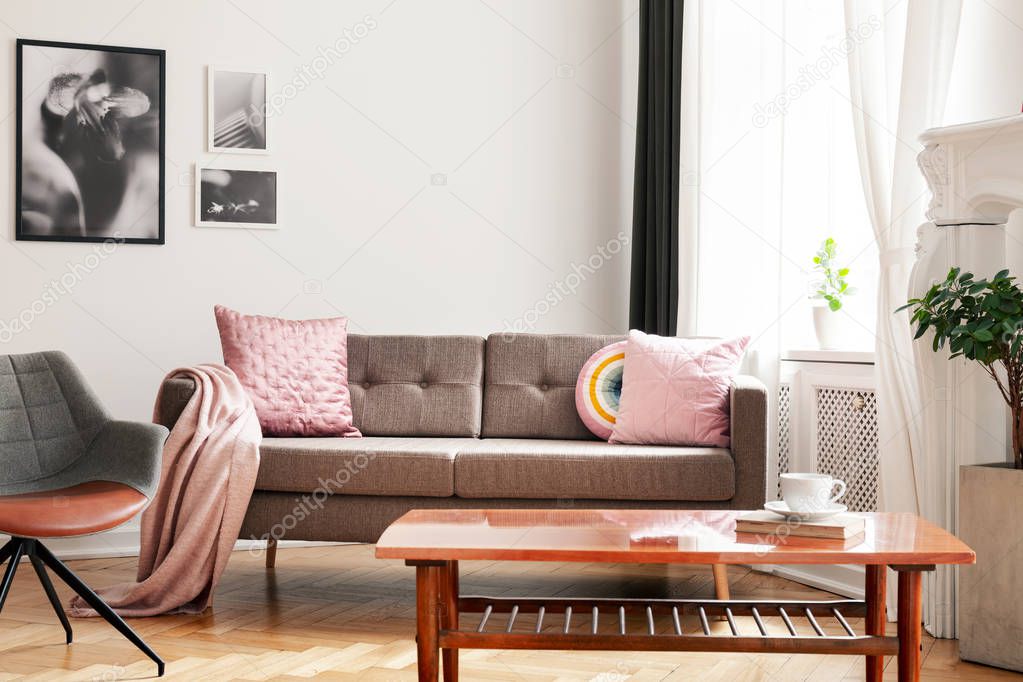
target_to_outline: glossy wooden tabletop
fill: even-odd
[[[387,529],[376,545],[377,558],[416,560],[494,560],[714,564],[974,564],[975,553],[950,533],[912,514],[892,513],[862,514],[866,521],[865,532],[846,541],[734,532],[736,518],[744,512],[730,511],[614,510],[415,510],[406,514]],[[788,522],[779,518],[780,529]]]

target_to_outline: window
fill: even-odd
[[[770,334],[781,348],[815,347],[811,309],[812,257],[822,239],[833,236],[840,244],[840,260],[851,268],[850,279],[858,293],[847,302],[851,348],[872,349],[876,307],[877,253],[863,195],[855,146],[846,56],[857,41],[880,39],[880,22],[846,31],[842,3],[813,0],[701,2],[700,7],[698,102],[698,161],[699,175],[697,332],[702,335]]]

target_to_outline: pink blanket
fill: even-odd
[[[98,591],[101,597],[122,616],[149,616],[172,613],[200,613],[211,605],[215,588],[234,547],[256,479],[261,432],[253,404],[233,372],[223,365],[209,364],[175,370],[168,375],[190,377],[196,382],[196,389],[171,432],[164,448],[161,481],[155,498],[142,516],[138,582],[112,586]],[[77,596],[71,603],[70,615],[81,617],[97,615]]]

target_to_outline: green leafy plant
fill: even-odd
[[[1010,408],[1012,423],[1012,445],[1015,467],[1023,470],[1023,356],[1023,291],[1005,269],[990,279],[975,279],[972,273],[961,273],[960,268],[952,268],[944,281],[935,284],[920,298],[911,299],[896,311],[912,310],[911,325],[916,324],[915,339],[919,339],[931,329],[934,333],[931,346],[936,353],[948,346],[949,359],[960,357],[980,363],[997,385],[1002,397]]]
[[[815,273],[820,273],[821,279],[813,283],[816,289],[813,298],[825,300],[831,311],[837,311],[842,308],[845,297],[855,293],[855,289],[849,286],[846,278],[850,271],[848,267],[837,267],[835,262],[838,250],[836,241],[829,236],[821,245],[813,259]]]

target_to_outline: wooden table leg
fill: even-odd
[[[921,661],[922,599],[922,573],[918,570],[898,570],[898,622],[897,626],[899,642],[898,667],[898,682],[919,682]]]
[[[715,592],[717,600],[730,600],[730,593],[727,572],[727,566],[723,564],[713,564],[712,569],[714,580]]]
[[[428,564],[416,564],[416,575],[417,633],[416,637],[418,658],[418,674],[420,682],[437,682],[439,673],[439,593],[442,564],[432,563]]]
[[[457,561],[448,561],[441,574],[440,601],[442,609],[441,614],[441,628],[447,630],[457,630],[459,626],[459,610],[458,606],[459,586],[459,570]],[[458,682],[458,650],[451,648],[442,649],[443,677],[445,682]]]
[[[883,565],[866,565],[865,592],[866,605],[865,630],[866,635],[884,636],[886,631],[886,575],[887,567]],[[884,656],[866,656],[866,682],[881,682],[883,674],[884,662]]]

